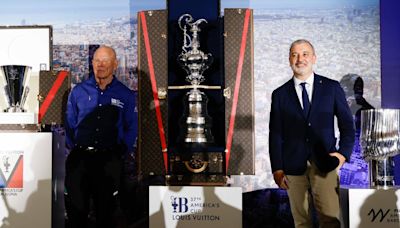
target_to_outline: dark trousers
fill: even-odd
[[[68,202],[66,206],[68,219],[68,227],[75,228],[88,227],[88,217],[90,209],[90,199],[93,200],[96,222],[96,227],[115,227],[115,221],[113,221],[116,205],[116,201],[118,194],[120,183],[122,166],[121,151],[119,147],[103,150],[89,149],[82,147],[76,147],[70,153],[66,161],[66,169],[65,186],[67,194]]]

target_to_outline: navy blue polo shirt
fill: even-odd
[[[128,151],[133,151],[134,144],[137,136],[137,120],[136,93],[129,89],[114,77],[111,83],[103,90],[100,89],[92,75],[88,80],[76,85],[71,92],[68,99],[66,115],[66,133],[67,131],[66,144],[70,149],[77,145],[84,146],[88,146],[103,149],[109,148],[121,144],[127,146]]]

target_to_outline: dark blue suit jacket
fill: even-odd
[[[272,100],[270,118],[269,149],[272,171],[281,170],[290,175],[301,175],[305,172],[307,165],[307,160],[313,160],[321,172],[328,172],[336,168],[339,163],[338,158],[329,156],[329,153],[337,151],[343,155],[348,162],[354,145],[355,132],[352,114],[347,104],[343,90],[338,82],[319,75],[315,74],[311,106],[311,109],[308,116],[304,116],[303,111],[295,90],[293,78],[277,89],[272,94]],[[337,117],[340,134],[339,148],[336,148],[336,140],[334,130],[334,116]]]

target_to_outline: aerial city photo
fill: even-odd
[[[220,9],[247,7],[253,8],[254,17],[254,64],[255,128],[256,142],[255,166],[256,176],[232,176],[229,181],[232,186],[241,186],[245,192],[268,188],[276,188],[270,168],[268,146],[269,116],[272,91],[292,77],[288,59],[289,46],[292,41],[302,38],[310,40],[315,46],[317,58],[315,72],[344,83],[351,74],[354,82],[359,76],[363,82],[364,98],[372,107],[379,108],[381,95],[380,86],[380,31],[379,0],[345,2],[332,0],[326,1],[311,1],[298,8],[298,1],[286,0],[279,3],[268,1],[236,1],[222,0]],[[90,73],[89,55],[98,45],[105,44],[114,47],[118,55],[119,65],[117,75],[125,85],[134,90],[138,90],[137,67],[137,12],[141,10],[156,9],[166,9],[166,2],[162,0],[153,1],[135,0],[118,1],[115,5],[105,0],[98,1],[92,0],[83,3],[77,0],[72,1],[64,11],[59,8],[50,8],[51,13],[38,21],[34,15],[43,11],[43,4],[50,4],[50,0],[34,5],[27,0],[19,0],[8,6],[6,14],[0,15],[0,20],[6,25],[34,25],[41,24],[53,26],[53,70],[65,69],[71,72],[73,85],[87,78]],[[368,186],[368,166],[362,155],[358,138],[350,161],[341,170],[341,183],[345,185]],[[16,4],[29,4],[35,14],[24,11],[16,13],[19,9]],[[349,104],[354,100],[355,95],[350,86],[346,94]],[[354,107],[354,117],[357,121],[357,110],[363,107]],[[90,6],[95,3],[96,7]]]

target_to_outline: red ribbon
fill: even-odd
[[[158,126],[163,156],[165,169],[167,173],[168,168],[168,164],[167,147],[165,136],[165,132],[163,127],[162,118],[159,101],[156,81],[153,62],[152,58],[151,49],[148,31],[147,29],[146,18],[144,12],[140,12],[140,18],[141,18],[143,34],[148,63],[149,69],[150,78],[152,89],[154,103],[155,107],[156,115]]]
[[[226,172],[228,172],[228,170],[232,141],[234,130],[235,121],[237,106],[240,87],[241,78],[242,74],[242,69],[243,65],[246,46],[247,36],[249,24],[250,14],[250,9],[246,9],[242,34],[241,44],[238,63],[237,67],[236,80],[235,86],[232,106],[229,124],[226,147]]]
[[[39,111],[38,118],[39,123],[41,123],[42,118],[44,117],[49,107],[53,101],[58,91],[68,74],[68,72],[66,71],[60,71],[57,76],[57,78],[54,83],[48,94],[40,107]]]

